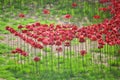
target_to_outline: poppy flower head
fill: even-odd
[[[86,50],[81,50],[80,52],[81,56],[85,56],[87,54]]]
[[[6,26],[5,29],[8,30],[11,28],[8,26]]]
[[[51,26],[53,29],[54,25],[55,24],[50,24],[50,28]]]
[[[85,37],[82,35],[80,35],[79,38],[79,42],[85,42]]]
[[[120,45],[120,40],[118,40],[116,41],[117,45]]]
[[[41,44],[37,44],[37,48],[42,49],[43,47]]]
[[[20,13],[19,16],[20,18],[24,18],[26,16],[22,13]]]
[[[40,59],[37,55],[35,58],[34,56],[34,61],[36,62],[40,61]]]
[[[91,35],[91,40],[94,41],[98,40],[97,39],[97,37],[93,35],[92,37]]]
[[[20,25],[19,24],[18,29],[22,29],[23,27],[24,26]]]
[[[44,9],[43,12],[45,14],[50,14],[50,11],[48,9]]]
[[[17,30],[15,30],[11,28],[9,29],[10,33],[14,34],[16,31]]]
[[[23,52],[20,53],[21,55],[25,57],[28,56],[28,53],[27,53],[23,51]]]
[[[19,36],[20,34],[17,32],[14,33],[15,36]]]
[[[27,33],[27,30],[22,30],[22,33]]]
[[[104,8],[99,8],[99,11],[104,11],[104,12],[108,10],[109,9],[102,7]]]
[[[66,14],[64,17],[64,18],[69,19],[72,17],[70,14]]]
[[[40,26],[40,24],[41,23],[37,22],[36,21],[35,26]]]
[[[72,44],[69,42],[65,42],[65,44],[64,45],[68,47]]]
[[[80,41],[79,42],[83,43],[83,42],[87,41],[83,38],[82,38],[78,40]]]
[[[44,38],[42,41],[43,45],[48,45],[49,43],[49,39],[48,38]]]
[[[55,43],[55,41],[53,39],[49,41],[49,45],[54,45]]]
[[[23,51],[19,48],[14,49],[19,53],[21,53]]]
[[[58,52],[62,52],[63,51],[62,47],[57,47],[56,50]]]
[[[73,2],[72,5],[72,7],[77,7],[77,3]]]
[[[37,39],[38,42],[43,40],[44,39],[40,37],[40,38]]]
[[[59,46],[63,44],[62,43],[60,40],[57,40],[55,44],[55,45]]]
[[[94,15],[93,18],[96,19],[100,19],[100,16],[98,15]]]
[[[11,52],[12,54],[16,54],[18,52],[16,50],[12,50]]]

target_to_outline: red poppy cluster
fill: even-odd
[[[62,51],[61,45],[64,44],[64,46],[69,47],[71,44],[71,40],[74,40],[72,39],[77,38],[81,44],[82,43],[85,42],[88,37],[91,41],[97,41],[99,45],[98,46],[99,49],[104,48],[102,47],[106,44],[113,45],[120,45],[120,26],[119,28],[120,22],[120,1],[116,0],[110,0],[111,4],[107,6],[107,10],[111,12],[110,13],[114,16],[110,19],[105,19],[102,23],[98,24],[94,24],[89,26],[83,27],[82,28],[75,26],[77,25],[67,24],[58,25],[60,24],[55,25],[53,24],[48,25],[46,24],[42,24],[38,22],[32,24],[26,25],[25,26],[19,25],[18,28],[19,30],[20,28],[21,32],[19,32],[8,26],[7,25],[6,30],[10,31],[14,35],[19,37],[27,43],[34,47],[34,48],[38,48],[41,49],[45,46],[50,45],[55,45],[59,47],[55,49],[58,51]],[[83,57],[87,52],[85,50],[83,50],[81,51],[80,52]],[[65,14],[65,18],[71,18],[71,15],[67,14],[66,16]],[[99,19],[101,17],[97,15],[94,16],[95,19]],[[45,10],[44,9],[45,14],[48,14],[50,12]],[[39,58],[36,58],[33,60],[38,61],[39,61]],[[105,1],[100,0],[103,2],[101,3],[107,2],[104,0]]]
[[[19,48],[15,48],[17,49],[11,51],[12,54],[16,54],[17,53],[25,57],[28,56],[28,53]]]
[[[22,33],[18,32],[11,27],[7,26],[6,29],[7,30],[15,36],[21,37],[19,38],[25,41],[25,42],[29,44],[35,48],[37,48],[42,49],[43,47],[41,44],[37,43],[34,39],[27,37],[28,36],[24,34],[29,31],[25,30],[22,30]],[[33,34],[32,36],[34,36]]]

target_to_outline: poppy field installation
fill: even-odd
[[[37,78],[40,77],[40,79],[47,80],[43,78],[49,76],[54,76],[54,74],[58,74],[59,79],[56,78],[56,77],[52,80],[73,80],[69,78],[76,76],[79,77],[82,73],[87,75],[89,71],[99,75],[100,74],[106,74],[106,70],[111,72],[115,70],[119,71],[120,69],[120,46],[119,48],[120,42],[120,26],[119,28],[120,22],[120,1],[118,0],[99,0],[99,3],[104,5],[104,3],[106,7],[101,7],[97,10],[104,13],[108,11],[111,16],[110,18],[105,18],[102,22],[85,26],[79,26],[79,24],[76,24],[72,23],[72,18],[75,17],[68,13],[64,15],[62,15],[64,19],[68,23],[42,23],[38,21],[31,23],[25,24],[27,25],[18,24],[17,28],[13,28],[12,26],[7,25],[5,29],[9,32],[8,38],[12,38],[11,42],[8,39],[7,44],[13,43],[12,44],[14,45],[7,45],[13,48],[12,49],[9,53],[8,55],[9,57],[13,56],[12,58],[15,65],[13,69],[16,71],[22,71],[24,75],[26,72],[26,74],[30,73],[32,77],[37,75],[36,79],[37,80],[39,80]],[[51,10],[46,8],[42,10],[42,14],[43,14],[45,18],[43,19],[47,21],[51,14]],[[18,16],[21,21],[22,22],[26,17],[27,16],[23,13],[19,13]],[[92,17],[94,21],[97,21],[102,17],[98,14],[93,15]],[[75,2],[72,2],[71,6],[72,10],[76,8],[80,5]],[[78,78],[76,79],[72,79],[75,80],[83,80]],[[97,79],[92,78],[91,79],[91,80],[95,80]],[[120,77],[119,73],[116,75]],[[61,77],[61,74],[65,74],[63,75]],[[104,78],[99,78],[104,80]],[[16,41],[13,39],[16,38]],[[24,69],[28,69],[27,71]],[[47,73],[45,74],[42,73]],[[87,79],[82,79],[85,80]]]

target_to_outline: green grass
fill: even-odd
[[[107,71],[108,68],[104,68],[104,71],[103,72],[99,72],[99,69],[96,68],[93,68],[92,66],[89,65],[89,64],[86,66],[83,67],[83,65],[81,64],[81,60],[78,68],[76,67],[78,64],[75,63],[72,63],[73,66],[72,66],[72,73],[70,73],[71,72],[71,70],[69,69],[70,67],[69,66],[65,67],[65,69],[61,69],[64,68],[62,65],[62,62],[60,67],[61,67],[60,70],[58,70],[57,65],[55,65],[56,61],[54,61],[54,65],[53,65],[54,70],[51,71],[51,67],[50,64],[48,66],[45,66],[45,64],[44,63],[46,63],[46,62],[43,62],[42,64],[40,60],[40,65],[42,65],[40,67],[41,70],[40,70],[40,75],[36,73],[31,73],[31,71],[33,69],[33,65],[27,64],[24,65],[24,68],[23,68],[19,70],[20,67],[21,67],[20,65],[17,64],[17,66],[12,64],[16,64],[14,63],[14,60],[9,60],[9,63],[6,64],[6,63],[1,63],[1,64],[4,64],[4,66],[1,66],[1,68],[0,68],[0,77],[5,79],[10,80],[10,79],[15,80],[18,79],[18,80],[39,80],[40,79],[40,80],[43,79],[43,80],[60,80],[63,79],[64,80],[65,79],[65,80],[68,79],[68,80],[71,79],[71,80],[85,80],[86,78],[87,80],[96,80],[97,79],[97,80],[100,80],[103,79],[103,80],[116,80],[120,78],[117,75],[115,75],[116,73],[119,74],[119,72],[115,69],[114,72],[109,72],[109,71]],[[69,65],[69,60],[67,61],[67,59],[66,59],[66,64],[65,65]],[[7,60],[3,58],[3,60],[0,60],[5,62],[7,62]],[[76,72],[76,70],[75,69],[77,68],[77,71],[79,70],[79,72]],[[75,60],[73,57],[72,61]],[[16,71],[15,68],[19,69]],[[87,69],[84,71],[84,69],[83,68]],[[96,67],[95,65],[93,65],[94,67]],[[0,59],[2,59],[1,57]],[[35,67],[34,69],[36,69]],[[97,66],[97,67],[99,67]],[[39,64],[39,63],[38,63]],[[64,63],[63,63],[64,64]],[[7,75],[6,75],[7,74]]]
[[[9,52],[12,48],[5,44],[0,43],[0,54],[4,54]]]
[[[119,52],[118,52],[120,49],[120,47],[118,45],[116,46],[105,45],[102,49],[96,49],[98,48],[90,50],[93,51],[98,52],[102,52],[102,53],[114,56],[120,56]]]
[[[0,40],[4,40],[6,38],[4,36],[0,36]]]
[[[79,40],[78,39],[74,39],[71,41],[71,45],[75,45],[79,44]]]
[[[109,65],[113,67],[119,67],[120,65],[120,51],[119,53],[120,47],[117,45],[114,46],[106,45],[101,49],[96,49],[98,48],[90,50],[93,52],[100,53],[104,54],[108,60],[107,60]],[[112,58],[113,59],[108,59],[108,58]]]
[[[49,47],[45,47],[44,46],[43,51],[47,52],[51,52],[51,48]]]

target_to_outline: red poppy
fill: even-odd
[[[40,26],[40,24],[41,23],[37,22],[36,21],[35,26]]]
[[[79,42],[82,42],[80,43],[85,42],[85,39],[83,35],[80,35],[79,38]]]
[[[14,33],[15,36],[19,36],[20,34],[17,32]]]
[[[62,47],[58,47],[57,46],[56,51],[61,52],[63,51]]]
[[[50,14],[50,11],[48,9],[44,9],[43,12],[45,14]]]
[[[26,16],[22,13],[20,13],[19,16],[20,18],[24,18]]]
[[[93,18],[96,19],[100,19],[100,16],[98,15],[94,15]]]
[[[101,39],[99,39],[98,42],[100,45],[105,45],[105,41],[104,41]]]
[[[12,54],[16,54],[18,52],[16,50],[12,50],[11,52]]]
[[[16,31],[17,30],[12,29],[14,28],[9,28],[10,33],[14,34]]]
[[[10,28],[10,26],[6,26],[6,28],[4,29],[9,30]]]
[[[69,42],[65,42],[64,46],[70,47],[69,46],[72,44]]]
[[[49,43],[49,39],[48,38],[44,38],[42,41],[42,42],[44,45],[48,45]]]
[[[37,48],[42,49],[43,47],[41,44],[37,44]]]
[[[62,43],[60,40],[57,40],[55,44],[55,45],[59,46],[63,44]]]
[[[83,39],[79,39],[79,43],[80,42],[82,43],[86,41],[84,38]]]
[[[38,42],[43,40],[44,39],[40,37],[40,38],[37,39]]]
[[[20,25],[19,24],[18,29],[22,29],[23,27],[24,26]]]
[[[23,51],[19,48],[14,49],[19,53],[21,53]]]
[[[22,33],[27,33],[27,30],[22,30]]]
[[[87,54],[86,50],[81,50],[80,52],[81,56],[85,56]]]
[[[118,40],[116,41],[117,45],[120,45],[120,40]]]
[[[40,61],[40,59],[37,55],[35,58],[34,56],[34,61],[36,62]]]
[[[93,41],[96,41],[97,39],[97,37],[93,35],[92,35],[90,39]]]
[[[102,7],[104,8],[99,8],[99,11],[104,11],[104,12],[108,10],[109,9]]]
[[[28,56],[28,53],[27,53],[23,51],[20,53],[20,54],[25,57]]]
[[[77,3],[73,2],[72,5],[72,7],[77,7]]]
[[[74,25],[72,28],[73,31],[77,31],[78,27]]]
[[[52,39],[50,39],[49,44],[50,45],[54,45],[55,43],[56,42]]]
[[[50,27],[53,28],[54,26],[54,24],[50,24]]]
[[[36,39],[40,36],[37,35],[35,34],[34,33],[32,37]]]
[[[110,42],[107,44],[111,46],[115,45],[114,42]]]
[[[99,40],[102,36],[101,35],[101,34],[98,33],[96,36]]]
[[[70,14],[66,14],[64,17],[64,18],[69,19],[72,17]]]

